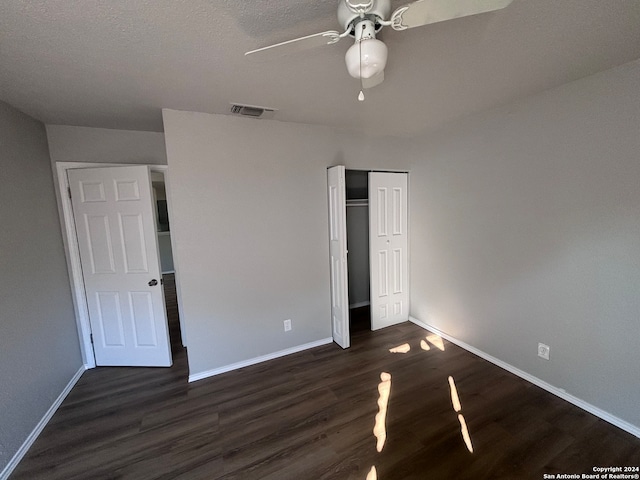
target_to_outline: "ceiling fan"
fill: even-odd
[[[345,31],[341,32],[333,30],[322,32],[287,41],[246,52],[244,56],[267,60],[298,51],[325,45],[332,45],[349,35],[355,38],[354,44],[346,51],[345,60],[349,74],[353,77],[360,80],[362,88],[358,97],[360,101],[364,100],[362,89],[370,88],[382,83],[387,59],[387,46],[376,38],[376,33],[386,25],[398,31],[453,19],[501,9],[509,5],[514,0],[418,0],[403,6],[391,13],[391,0],[340,0],[337,13],[339,23]]]

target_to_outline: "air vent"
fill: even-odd
[[[231,114],[255,118],[272,118],[276,109],[250,105],[237,104],[233,103],[230,110]]]

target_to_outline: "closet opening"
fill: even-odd
[[[369,186],[368,171],[345,170],[347,244],[348,288],[350,334],[365,330],[371,330],[370,299],[370,279],[369,228]]]
[[[328,167],[327,176],[331,302],[331,321],[334,342],[343,348],[349,348],[352,331],[361,329],[376,330],[407,321],[409,304],[408,291],[408,174],[404,172],[391,172],[346,170],[343,165]]]

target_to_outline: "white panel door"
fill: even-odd
[[[371,318],[372,329],[375,330],[406,321],[409,315],[408,272],[408,246],[407,173],[369,172],[370,256]]]
[[[96,364],[100,366],[170,366],[172,361],[159,261],[150,175],[147,166],[74,169],[68,171],[68,175],[93,340]]]
[[[331,311],[333,338],[335,342],[343,348],[348,348],[350,344],[349,318],[348,283],[347,258],[346,204],[345,181],[345,166],[340,166],[328,168],[328,191],[330,250]]]

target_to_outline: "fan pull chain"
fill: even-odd
[[[361,49],[362,45],[362,34],[358,43],[359,53],[359,74],[361,86],[361,89],[358,96],[358,100],[361,102],[365,101],[365,97],[363,92],[364,86],[363,87],[362,70],[362,53]],[[365,27],[365,25],[362,25],[363,34],[364,33]]]

